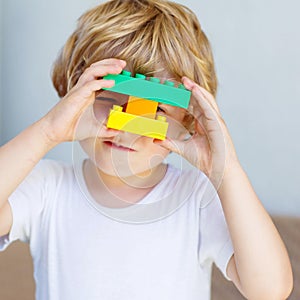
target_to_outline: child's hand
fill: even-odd
[[[115,136],[118,131],[111,129],[107,129],[103,123],[95,118],[93,108],[93,104],[95,100],[95,92],[100,90],[104,87],[111,87],[115,84],[113,80],[105,80],[101,78],[108,74],[119,74],[125,66],[127,62],[117,59],[110,58],[100,61],[93,64],[85,70],[74,87],[68,92],[66,96],[62,98],[54,108],[43,118],[45,122],[45,133],[49,139],[49,142],[58,144],[62,142],[76,140],[82,140],[91,137],[108,137]]]
[[[191,105],[195,122],[195,132],[189,140],[185,141],[167,138],[163,141],[155,140],[155,143],[160,145],[174,152],[179,154],[189,161],[193,165],[205,173],[216,187],[220,184],[223,176],[227,169],[239,162],[232,141],[225,123],[221,116],[218,106],[213,96],[207,91],[188,78],[183,77],[182,81],[186,88],[192,91]]]

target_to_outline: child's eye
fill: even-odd
[[[157,108],[157,112],[160,111],[164,113],[165,113],[165,110],[163,109],[159,106]]]

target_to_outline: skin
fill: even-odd
[[[227,274],[245,297],[249,299],[286,299],[292,290],[292,274],[290,262],[284,245],[274,225],[258,198],[245,172],[239,163],[231,137],[213,96],[185,76],[182,81],[186,88],[192,91],[193,114],[196,118],[195,133],[189,141],[183,141],[181,133],[174,135],[163,141],[154,140],[106,128],[102,113],[95,101],[96,93],[104,87],[111,87],[115,83],[100,78],[107,74],[119,74],[127,63],[116,59],[108,59],[98,62],[87,68],[71,91],[45,116],[0,148],[0,178],[6,178],[0,182],[0,236],[9,233],[12,225],[12,213],[7,199],[43,156],[56,145],[66,141],[79,140],[91,159],[84,165],[84,173],[88,186],[96,196],[100,193],[110,195],[113,205],[120,205],[116,198],[131,202],[137,202],[159,182],[167,170],[162,162],[170,151],[177,152],[206,174],[215,186],[219,195],[234,247],[234,253],[227,267]],[[112,155],[118,160],[121,156],[118,149],[106,148],[105,142],[113,142],[135,149],[130,154],[129,159],[120,164],[121,174],[117,174],[113,164],[94,154],[102,151]],[[164,106],[165,113],[175,126],[182,121],[182,110],[170,111],[170,107]],[[94,174],[100,177],[106,190],[93,181]],[[138,163],[136,168],[132,167],[134,161]],[[155,158],[149,162],[148,156]],[[122,195],[128,195],[125,199]]]
[[[227,267],[227,273],[241,293],[248,299],[286,299],[292,290],[292,272],[290,262],[284,245],[270,217],[263,207],[238,159],[234,146],[227,127],[214,98],[211,94],[191,80],[185,77],[182,80],[186,88],[192,91],[194,115],[198,121],[195,125],[195,133],[189,141],[181,141],[170,139],[155,142],[165,148],[176,152],[184,157],[208,176],[218,192],[229,229],[234,248],[234,253]],[[195,151],[190,151],[191,147]]]
[[[91,159],[84,163],[83,173],[90,192],[95,200],[103,205],[111,207],[123,207],[130,203],[136,203],[152,190],[153,187],[162,180],[166,172],[167,166],[162,162],[171,151],[154,143],[153,139],[123,131],[119,131],[116,136],[105,138],[86,138],[79,143]],[[93,106],[96,119],[100,122],[105,123],[109,111],[113,104],[122,105],[127,102],[128,96],[108,91],[103,91],[98,96]],[[168,105],[160,104],[158,110],[158,114],[165,116],[169,125],[169,134],[174,137],[179,137],[181,133],[186,132],[181,123],[185,115],[184,109]],[[131,148],[131,151],[123,151],[125,149],[113,148],[110,144]]]

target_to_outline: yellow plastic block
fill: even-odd
[[[147,100],[146,99],[133,96],[130,96],[127,104],[126,111],[126,112],[130,114],[142,116],[154,119],[157,111],[158,102]]]
[[[110,113],[106,127],[115,129],[129,132],[140,135],[158,139],[163,140],[165,139],[168,127],[168,123],[166,121],[165,117],[159,115],[157,120],[145,117],[135,115],[120,111],[118,106],[114,106]]]

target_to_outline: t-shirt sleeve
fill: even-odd
[[[232,256],[234,251],[229,232],[219,197],[215,189],[212,184],[208,181],[199,210],[200,225],[199,242],[199,262],[202,267],[209,267],[214,262],[221,271],[226,279],[230,280],[226,273],[226,269],[229,261]]]
[[[24,242],[29,242],[30,240],[31,232],[33,228],[39,226],[45,205],[45,191],[47,183],[46,180],[47,162],[42,159],[34,168],[11,195],[8,200],[11,207],[13,218],[13,223],[10,231],[7,235],[0,237],[0,251],[6,249],[9,244],[16,240],[20,240]]]

